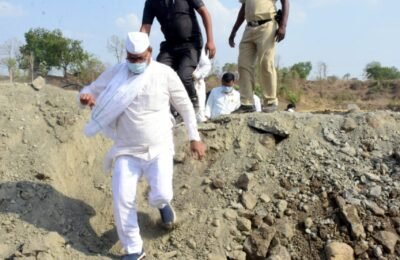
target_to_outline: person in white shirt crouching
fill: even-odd
[[[138,181],[142,175],[146,178],[151,189],[149,193],[148,200],[151,206],[159,209],[162,222],[167,227],[172,227],[176,220],[175,213],[170,203],[173,196],[172,182],[173,178],[173,119],[170,113],[170,102],[184,119],[190,141],[190,147],[194,156],[201,160],[205,155],[205,147],[200,138],[193,106],[185,89],[179,77],[171,68],[152,59],[152,51],[147,33],[133,32],[128,34],[126,42],[127,57],[126,62],[116,65],[104,72],[92,83],[80,92],[80,103],[92,108],[91,119],[85,128],[85,134],[90,137],[102,132],[114,141],[114,145],[106,156],[105,165],[107,170],[111,170],[114,161],[112,181],[113,204],[115,222],[119,238],[127,254],[121,258],[127,260],[135,260],[142,259],[145,255],[137,218],[136,197],[136,189]]]
[[[239,108],[240,104],[240,93],[236,90],[233,87],[235,83],[235,78],[234,74],[230,72],[227,72],[223,74],[221,81],[222,85],[211,90],[206,105],[205,112],[205,116],[210,119],[213,119],[221,115],[225,115],[230,114],[235,110]]]

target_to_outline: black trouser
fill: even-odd
[[[194,44],[182,44],[171,46],[164,42],[160,45],[160,52],[157,57],[157,61],[164,64],[169,66],[175,70],[180,78],[183,84],[194,107],[197,108],[198,106],[198,99],[193,80],[192,75],[198,64],[201,52],[201,47],[197,48]]]

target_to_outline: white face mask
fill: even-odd
[[[225,86],[221,86],[223,87],[223,91],[222,89],[223,93],[226,93],[227,94],[232,92],[233,91],[233,87]]]
[[[140,63],[133,63],[127,62],[128,68],[132,73],[136,74],[140,74],[144,72],[147,67],[147,61]]]

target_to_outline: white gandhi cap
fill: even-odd
[[[127,51],[132,54],[140,54],[146,51],[147,49],[150,45],[149,38],[147,34],[142,32],[132,32],[128,33],[125,45]]]

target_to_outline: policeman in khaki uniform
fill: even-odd
[[[276,0],[239,0],[242,4],[235,23],[229,38],[229,43],[231,47],[235,47],[235,43],[234,39],[238,30],[243,22],[246,21],[246,26],[239,48],[239,54],[238,63],[240,76],[239,81],[241,100],[241,105],[236,112],[240,113],[255,112],[253,94],[256,82],[255,75],[255,71],[257,63],[260,65],[260,83],[262,92],[263,112],[272,112],[276,110],[278,104],[277,95],[277,78],[274,61],[275,57],[275,43],[284,40],[289,11],[289,0],[281,0],[282,10],[278,12],[276,6]]]

